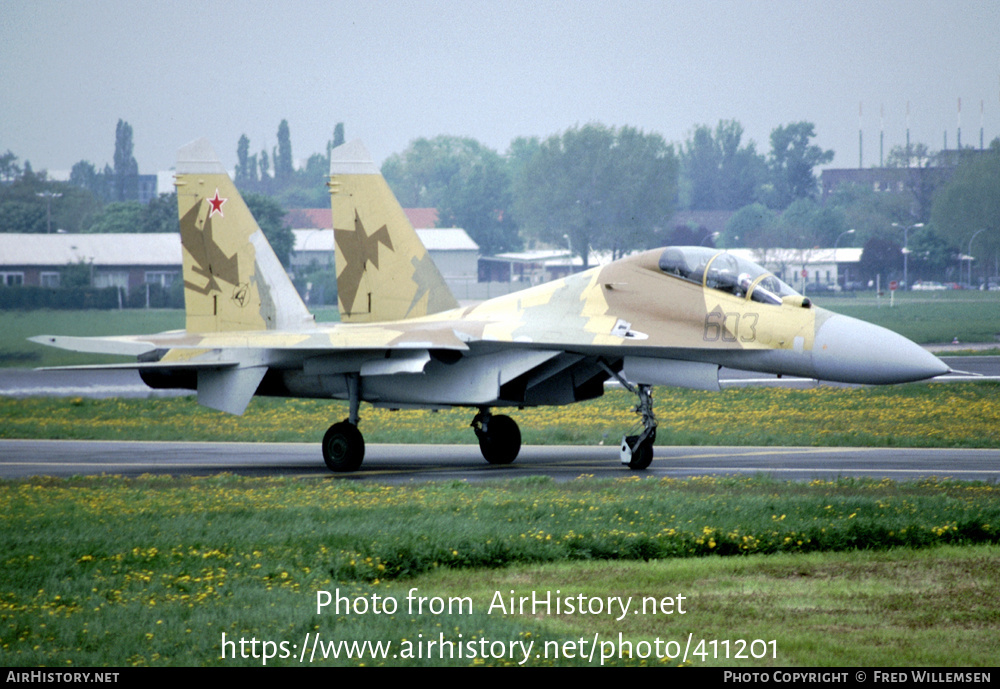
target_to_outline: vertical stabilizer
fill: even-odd
[[[200,139],[181,148],[178,153],[176,180],[182,245],[187,331],[197,333],[286,329],[299,329],[312,326],[313,319],[216,154],[206,139]]]
[[[330,188],[335,237],[338,302],[342,320],[350,322],[391,321],[418,317],[456,308],[458,304],[370,155],[360,141],[351,141],[331,151]]]

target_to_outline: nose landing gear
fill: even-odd
[[[637,435],[627,435],[623,437],[620,452],[621,462],[634,470],[645,470],[651,464],[653,457],[653,446],[655,441],[657,423],[652,408],[652,398],[649,385],[640,385],[630,390],[639,396],[639,403],[635,408],[636,412],[642,415],[643,431]]]
[[[653,460],[653,447],[656,437],[656,431],[657,423],[653,409],[651,386],[642,384],[632,385],[618,372],[614,370],[601,360],[601,365],[608,373],[614,377],[630,392],[637,395],[639,399],[634,411],[641,415],[642,432],[636,434],[623,436],[620,448],[621,463],[633,470],[646,470]]]

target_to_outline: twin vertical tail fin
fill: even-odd
[[[338,303],[342,321],[350,322],[393,321],[414,318],[457,308],[458,304],[370,155],[360,141],[351,141],[331,151],[330,188],[335,238]]]
[[[294,330],[312,327],[314,321],[213,149],[204,138],[179,149],[176,179],[182,245],[187,331],[194,333],[267,330]],[[330,188],[336,249],[338,304],[343,322],[393,321],[414,318],[456,308],[458,304],[364,145],[355,140],[331,151]]]
[[[198,333],[287,329],[292,330],[310,327],[314,321],[218,157],[206,139],[199,139],[179,149],[176,179],[182,246],[187,332]]]

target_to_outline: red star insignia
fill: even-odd
[[[208,199],[210,206],[209,219],[217,212],[223,218],[222,207],[227,201],[227,198],[220,198],[218,189],[216,189],[214,198]]]

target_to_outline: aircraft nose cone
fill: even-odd
[[[948,372],[949,368],[935,356],[905,337],[879,326],[845,316],[834,314],[817,329],[813,352],[813,363],[817,378],[831,381],[870,384],[888,384],[910,382],[931,378]]]

